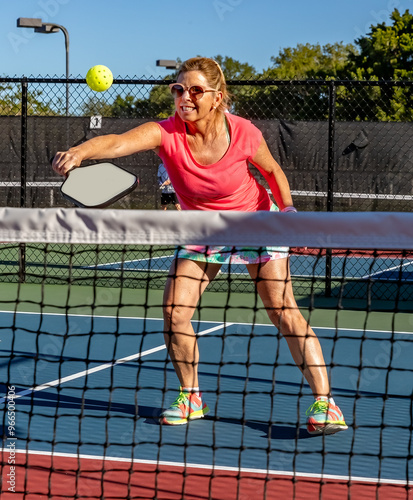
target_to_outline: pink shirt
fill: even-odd
[[[255,155],[261,142],[262,136],[261,132],[248,120],[226,113],[230,131],[231,143],[227,152],[218,162],[208,165],[201,165],[192,156],[187,140],[185,124],[178,114],[158,123],[160,127],[162,136],[159,154],[166,168],[183,210],[221,210],[250,211],[269,210],[272,204],[266,189],[258,183],[249,170],[248,163]]]

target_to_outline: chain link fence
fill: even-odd
[[[251,120],[261,129],[273,155],[282,166],[289,180],[295,203],[300,210],[323,211],[410,211],[413,207],[413,131],[406,108],[413,105],[413,82],[317,81],[256,81],[228,81],[232,99],[232,112]],[[146,121],[165,119],[173,113],[173,101],[165,79],[116,80],[109,90],[99,94],[90,90],[82,79],[71,79],[68,86],[65,79],[29,78],[25,79],[1,78],[0,83],[0,139],[3,154],[0,160],[0,205],[6,206],[46,207],[53,206],[70,206],[59,194],[60,177],[52,172],[49,161],[56,151],[63,150],[99,134],[122,133]],[[138,175],[139,187],[134,193],[120,202],[117,207],[148,209],[159,209],[160,199],[156,176],[159,159],[152,151],[115,160],[118,164],[132,170]],[[66,108],[66,91],[69,99],[68,114]]]

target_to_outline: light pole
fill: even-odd
[[[69,35],[67,29],[64,27],[55,23],[43,23],[42,19],[36,18],[17,18],[17,27],[24,28],[34,28],[35,33],[42,33],[46,34],[53,33],[57,33],[59,30],[63,32],[65,39],[66,63],[66,117],[69,113],[69,85],[68,81],[69,75]]]
[[[170,69],[174,70],[179,69],[180,65],[180,63],[174,60],[157,60],[156,62],[156,66],[161,67],[165,67],[166,69]]]

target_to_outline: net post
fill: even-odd
[[[21,145],[20,178],[21,182],[20,189],[20,207],[25,207],[26,205],[27,164],[27,123],[28,101],[28,86],[27,79],[23,77],[22,84],[21,113]]]
[[[27,169],[27,136],[28,92],[28,85],[27,78],[23,78],[22,81],[21,115],[21,160],[20,167],[21,165],[20,174],[20,207],[24,208],[26,205]],[[19,282],[23,283],[25,280],[25,273],[26,249],[24,243],[19,243]]]
[[[333,80],[329,82],[329,103],[328,126],[328,167],[327,180],[328,184],[327,189],[327,212],[334,212],[334,180],[335,168],[335,131],[336,109],[336,85]],[[325,293],[325,297],[331,297],[331,284],[332,262],[332,249],[326,249],[326,270]]]

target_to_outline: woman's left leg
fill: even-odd
[[[309,432],[316,433],[331,433],[347,429],[340,410],[335,405],[330,393],[330,385],[325,362],[320,344],[316,335],[301,313],[295,300],[292,286],[288,259],[284,258],[257,264],[248,264],[247,268],[271,320],[285,338],[295,362],[302,372],[310,387],[316,400],[316,407],[310,407],[315,411],[322,410],[313,422],[309,415],[308,426]],[[333,407],[338,409],[337,415],[329,415]],[[317,397],[327,404],[317,404]],[[330,407],[328,401],[332,401]]]
[[[248,270],[256,285],[257,290],[262,300],[271,321],[279,330],[285,338],[295,362],[308,382],[315,397],[331,395],[328,377],[322,350],[318,339],[312,329],[299,310],[294,297],[289,269],[288,259],[279,259],[259,264],[248,265]]]

